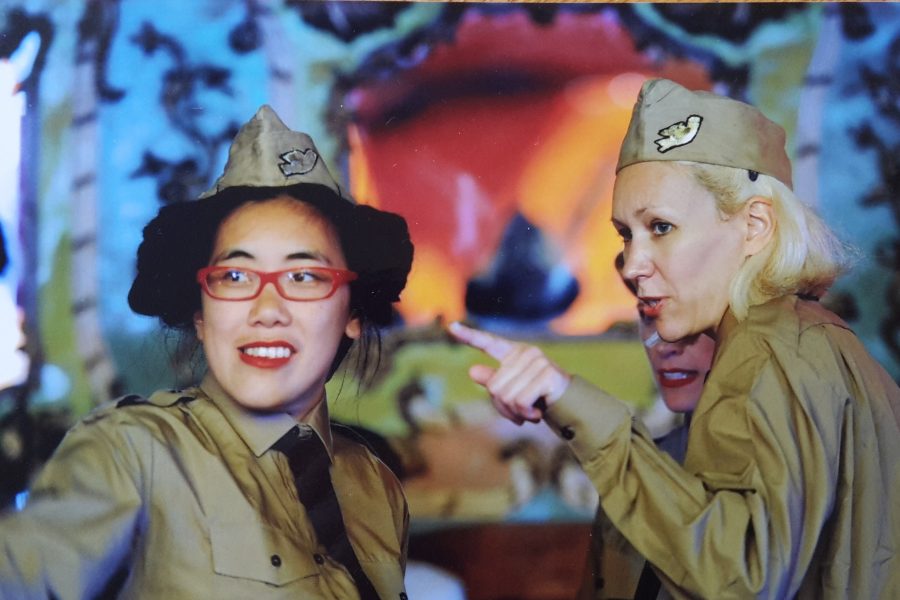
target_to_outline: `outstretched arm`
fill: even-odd
[[[489,354],[501,363],[497,368],[473,366],[469,375],[487,388],[496,407],[516,422],[542,418],[567,442],[598,491],[603,508],[616,527],[657,570],[673,595],[711,598],[734,597],[782,598],[796,595],[815,557],[817,539],[831,511],[836,482],[844,407],[838,400],[850,394],[835,394],[832,380],[816,371],[793,376],[806,387],[794,389],[777,361],[762,352],[748,359],[744,344],[733,346],[734,352],[720,355],[717,375],[711,378],[691,425],[691,440],[685,468],[657,448],[635,422],[625,404],[577,377],[571,378],[534,348],[453,324],[450,329],[458,339]],[[532,405],[542,397],[548,406],[544,415]],[[795,372],[805,366],[795,361],[792,366]]]
[[[134,466],[134,450],[123,437],[114,440],[108,436],[106,429],[82,423],[70,431],[32,486],[27,507],[21,512],[0,515],[0,598],[57,598],[61,600],[95,597],[128,555],[140,516],[141,498],[136,479],[138,471]]]

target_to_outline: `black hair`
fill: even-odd
[[[393,302],[398,301],[412,264],[413,248],[405,219],[399,215],[364,205],[356,205],[338,196],[330,188],[312,183],[288,187],[234,187],[226,189],[209,198],[165,205],[144,229],[142,242],[137,251],[137,272],[128,296],[129,306],[138,314],[158,317],[164,325],[192,335],[194,316],[201,306],[200,287],[196,280],[196,271],[207,265],[220,223],[238,207],[249,202],[268,200],[286,194],[312,206],[335,227],[349,269],[358,274],[358,279],[350,283],[350,311],[361,322],[363,331],[360,342],[366,357],[369,344],[380,343],[379,328],[393,322]],[[332,374],[353,344],[346,336],[339,347],[332,369]]]

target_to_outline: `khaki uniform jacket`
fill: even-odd
[[[577,596],[577,600],[630,600],[634,598],[646,561],[616,528],[604,511],[601,504],[597,509],[591,532],[591,536],[582,583]],[[654,439],[656,446],[682,464],[687,444],[688,423],[680,425],[662,437]]]
[[[348,600],[359,598],[350,574],[317,544],[314,530],[298,497],[286,456],[270,447],[298,423],[287,414],[253,415],[231,401],[210,374],[199,387],[179,392],[156,393],[145,402],[99,408],[69,432],[33,485],[26,509],[0,518],[0,599],[57,597],[61,600],[92,598],[123,563],[129,572],[119,597],[175,600],[273,598]],[[388,468],[360,444],[341,435],[332,436],[324,401],[300,426],[321,437],[332,459],[332,478],[352,545],[362,566],[382,599],[406,598],[403,581],[407,547],[408,511],[400,484]]]
[[[568,442],[598,490],[604,510],[623,535],[655,566],[666,591],[676,598],[900,598],[900,424],[900,390],[842,321],[816,303],[785,297],[751,309],[747,318],[739,324],[729,312],[722,322],[712,369],[692,420],[684,468],[656,447],[633,422],[627,405],[576,378],[565,395],[548,410],[548,422]]]

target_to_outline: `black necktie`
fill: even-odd
[[[301,438],[299,428],[294,428],[278,441],[273,447],[286,455],[293,473],[298,496],[305,508],[313,525],[319,543],[325,546],[330,556],[345,566],[352,575],[362,600],[379,600],[379,596],[361,567],[348,538],[337,497],[330,476],[330,459],[324,445],[315,433],[311,431]]]
[[[661,586],[661,582],[648,561],[644,565],[637,587],[634,598],[636,600],[654,600],[658,597]]]

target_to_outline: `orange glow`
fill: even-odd
[[[618,151],[631,114],[631,105],[623,106],[610,97],[610,89],[621,92],[606,75],[574,81],[558,99],[553,130],[539,150],[535,152],[520,185],[521,209],[527,217],[555,239],[563,251],[563,256],[580,282],[581,290],[573,306],[554,322],[554,329],[563,334],[579,334],[604,330],[616,321],[634,319],[634,299],[622,284],[612,266],[616,254],[621,250],[621,241],[610,224],[613,180]],[[631,98],[635,98],[644,77],[634,76],[632,88],[624,92]]]
[[[616,321],[635,319],[635,300],[621,282],[613,264],[622,243],[610,224],[612,191],[618,153],[640,85],[647,78],[662,75],[694,89],[708,89],[710,84],[702,66],[673,59],[660,66],[636,52],[627,34],[613,19],[561,15],[553,27],[537,28],[524,16],[469,18],[461,26],[454,43],[438,44],[429,60],[389,81],[353,89],[346,98],[357,119],[348,131],[351,177],[355,198],[405,216],[416,248],[414,266],[399,309],[409,324],[424,324],[439,316],[449,319],[464,318],[466,284],[489,266],[510,220],[518,211],[544,234],[553,260],[563,260],[580,284],[580,294],[567,312],[550,323],[554,332],[571,335],[599,334]],[[532,81],[533,87],[511,92],[492,91],[494,73]]]
[[[409,325],[425,325],[439,316],[448,322],[465,318],[464,295],[456,292],[465,289],[465,273],[454,264],[453,256],[427,245],[416,246],[415,259],[407,286],[403,292],[400,308],[404,317]],[[451,289],[455,293],[447,293]]]
[[[349,177],[352,184],[352,194],[358,202],[380,208],[376,184],[369,168],[370,161],[366,158],[366,146],[363,141],[360,129],[352,123],[348,128],[347,136],[350,149],[349,156]]]

